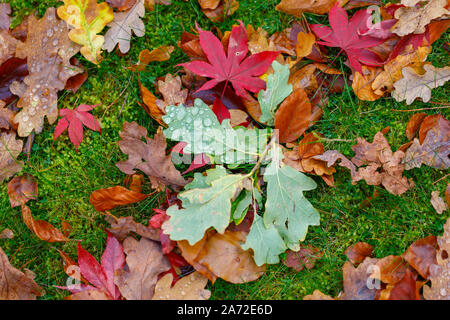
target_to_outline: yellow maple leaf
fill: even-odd
[[[69,33],[69,38],[76,43],[83,45],[80,51],[85,58],[97,65],[101,60],[101,48],[104,42],[104,36],[98,35],[104,28],[104,27],[114,19],[113,9],[105,2],[99,4],[94,0],[63,0],[65,4],[57,9],[58,16],[74,28]]]

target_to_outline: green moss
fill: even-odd
[[[99,259],[104,249],[106,236],[103,227],[108,225],[89,203],[90,193],[95,190],[121,184],[125,176],[115,167],[115,163],[126,158],[116,146],[123,121],[136,121],[153,133],[158,126],[137,103],[140,99],[137,78],[126,67],[136,62],[140,51],[147,48],[152,49],[162,45],[176,45],[183,30],[194,28],[196,20],[202,28],[209,29],[214,25],[201,12],[196,0],[174,0],[170,7],[156,6],[156,11],[145,13],[146,35],[141,38],[133,38],[130,53],[122,58],[114,53],[104,53],[103,63],[98,67],[77,56],[89,70],[89,79],[77,93],[61,92],[59,98],[59,108],[72,108],[80,103],[101,104],[92,111],[101,120],[102,134],[85,131],[85,138],[77,153],[65,134],[53,141],[54,125],[46,125],[43,133],[36,137],[30,160],[22,169],[37,178],[39,186],[39,200],[28,202],[35,218],[42,219],[60,227],[62,219],[68,221],[73,229],[70,242],[51,244],[41,241],[29,231],[22,221],[20,210],[10,208],[5,184],[0,186],[0,229],[9,228],[15,232],[15,238],[11,240],[0,240],[0,245],[10,257],[16,253],[11,262],[16,267],[27,267],[37,274],[36,281],[46,289],[45,299],[62,299],[68,292],[54,288],[54,285],[64,285],[66,281],[61,258],[55,248],[66,251],[72,258],[76,258],[76,240],[81,240],[84,247]],[[346,259],[343,253],[347,247],[359,241],[365,241],[373,245],[377,257],[401,253],[414,241],[429,234],[440,234],[448,214],[437,215],[430,203],[431,190],[445,190],[446,179],[433,183],[445,174],[440,171],[425,166],[404,173],[415,181],[416,187],[401,196],[395,196],[378,187],[368,186],[364,181],[352,186],[347,169],[338,168],[335,175],[336,187],[330,188],[316,176],[312,177],[320,187],[306,195],[321,213],[321,226],[310,228],[305,243],[323,249],[324,255],[313,269],[297,273],[282,265],[270,266],[266,274],[259,280],[248,284],[236,285],[219,280],[211,287],[213,299],[299,299],[316,289],[335,296],[342,288],[342,267]],[[395,110],[436,107],[436,104],[416,102],[409,106],[385,97],[374,102],[358,101],[348,86],[342,94],[332,96],[321,120],[316,124],[315,129],[330,139],[344,139],[350,142],[328,142],[326,149],[338,149],[348,156],[354,155],[351,148],[357,137],[363,137],[371,142],[375,133],[390,125],[390,132],[386,137],[394,150],[406,142],[405,127],[413,112],[400,112]],[[239,19],[256,27],[261,26],[271,33],[291,25],[293,18],[273,9],[279,0],[258,1],[240,0],[240,7],[233,17],[216,25],[223,31],[229,30]],[[175,65],[187,59],[177,47],[169,61],[152,63],[140,76],[145,85],[152,88],[155,79],[178,70]],[[138,221],[147,222],[154,208],[162,198],[157,195],[140,203],[112,210],[116,216],[134,216]],[[17,25],[24,17],[36,9],[41,16],[49,6],[58,5],[58,1],[10,0],[14,14],[13,25]],[[448,32],[434,45],[429,60],[435,65],[441,67],[449,64],[449,57],[441,45],[450,39]],[[448,102],[449,85],[433,90],[432,101],[442,103]],[[372,196],[376,188],[381,195],[370,202],[370,206],[361,206],[362,202]],[[311,21],[326,22],[326,16],[307,15]],[[339,57],[338,61],[345,70],[344,57]],[[439,111],[448,117],[448,108]],[[438,110],[425,110],[434,115]]]

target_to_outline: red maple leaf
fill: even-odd
[[[331,47],[339,47],[347,54],[350,64],[354,69],[362,74],[362,69],[361,64],[372,66],[378,66],[382,64],[382,61],[378,55],[366,49],[382,44],[389,35],[388,29],[395,22],[391,20],[382,21],[372,26],[371,21],[372,17],[370,11],[366,9],[361,10],[355,13],[349,21],[346,11],[336,4],[329,12],[329,21],[331,28],[327,26],[316,24],[310,26],[313,31],[322,41],[318,41],[319,44]]]
[[[114,276],[116,272],[124,267],[125,261],[125,256],[121,245],[118,240],[109,233],[108,234],[106,247],[101,259],[101,264],[99,264],[95,258],[78,243],[78,258],[79,272],[83,278],[87,280],[90,284],[71,285],[66,287],[59,287],[57,288],[68,290],[75,294],[84,291],[99,291],[111,300],[119,300],[121,296],[120,292],[114,281]]]
[[[68,128],[69,137],[71,142],[74,144],[77,150],[83,139],[83,132],[84,134],[83,125],[84,125],[90,129],[101,133],[101,129],[99,124],[96,118],[88,112],[90,111],[98,105],[85,105],[83,104],[78,106],[75,110],[69,109],[60,109],[60,116],[63,116],[58,122],[55,128],[54,135],[54,141]]]
[[[197,26],[199,36],[200,44],[209,62],[201,61],[193,61],[188,63],[180,64],[192,72],[201,76],[212,78],[201,87],[198,91],[211,89],[221,82],[226,81],[226,83],[231,82],[238,95],[244,97],[248,95],[246,90],[256,93],[264,89],[266,85],[264,81],[258,77],[265,73],[280,52],[266,51],[251,55],[247,58],[248,48],[248,36],[242,21],[239,26],[234,26],[230,35],[227,54],[221,42],[212,32],[203,30]]]

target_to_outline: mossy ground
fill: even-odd
[[[70,242],[51,244],[40,240],[30,232],[23,222],[18,208],[10,209],[5,182],[0,187],[0,229],[9,228],[15,232],[15,239],[1,240],[0,244],[16,267],[30,269],[37,274],[36,281],[47,290],[42,299],[62,299],[68,292],[57,289],[53,285],[64,285],[66,280],[61,259],[56,249],[62,249],[76,259],[76,240],[82,240],[83,246],[99,259],[105,245],[104,219],[89,203],[89,195],[94,190],[121,184],[125,175],[114,166],[117,161],[126,158],[117,147],[118,133],[124,121],[136,121],[153,133],[158,126],[137,103],[139,97],[137,77],[125,68],[136,62],[140,50],[152,49],[161,45],[176,45],[183,29],[190,30],[196,21],[206,30],[213,26],[200,10],[196,0],[173,0],[170,7],[160,6],[145,15],[146,35],[142,38],[133,38],[130,53],[124,57],[105,53],[103,63],[98,67],[81,58],[84,65],[89,68],[89,79],[77,93],[60,92],[59,108],[72,108],[75,103],[102,104],[92,112],[102,121],[102,135],[86,130],[84,141],[77,153],[65,134],[53,143],[53,126],[47,125],[42,134],[36,137],[30,160],[22,169],[37,178],[39,187],[39,200],[28,202],[35,217],[61,227],[61,220],[69,221],[73,229]],[[448,178],[437,182],[446,173],[425,166],[404,173],[415,181],[416,187],[401,196],[394,196],[381,188],[370,186],[363,182],[352,186],[348,171],[339,167],[335,175],[336,187],[331,189],[317,177],[313,177],[320,187],[306,195],[321,214],[321,226],[310,228],[305,243],[322,249],[325,253],[314,268],[297,273],[280,264],[269,267],[267,273],[257,281],[248,284],[236,285],[219,280],[211,288],[213,299],[299,299],[316,289],[335,296],[342,288],[342,266],[346,260],[343,250],[360,240],[374,245],[376,258],[401,253],[415,240],[431,234],[440,235],[449,211],[439,216],[430,205],[431,190],[444,191]],[[353,155],[351,148],[358,136],[371,141],[375,133],[387,126],[391,128],[387,138],[394,151],[406,141],[405,127],[412,112],[396,111],[420,108],[434,108],[437,104],[416,102],[409,106],[396,102],[391,98],[383,98],[371,103],[358,100],[348,86],[342,94],[332,96],[322,118],[314,128],[327,138],[351,140],[347,142],[326,142],[326,149],[337,149],[349,156]],[[291,25],[293,18],[275,10],[278,0],[240,0],[240,8],[231,19],[217,25],[222,31],[229,30],[237,18],[256,27],[263,26],[270,34]],[[177,48],[169,61],[151,64],[140,76],[146,86],[151,87],[156,78],[177,70],[174,65],[186,60],[183,53]],[[58,1],[11,0],[15,25],[35,9],[41,16],[48,7],[60,5]],[[137,204],[116,209],[111,212],[118,216],[134,216],[138,221],[146,222],[161,197],[157,195]],[[435,65],[441,67],[449,64],[449,56],[441,45],[450,40],[447,32],[433,47],[429,60]],[[448,103],[449,86],[433,90],[432,102]],[[376,188],[381,195],[372,200],[369,206],[362,206],[363,201],[371,196]],[[448,117],[448,109],[424,111],[430,114],[441,113]],[[326,17],[309,15],[312,20],[326,22]]]

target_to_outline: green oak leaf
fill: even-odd
[[[292,93],[293,89],[291,84],[288,84],[289,76],[289,65],[282,65],[275,60],[272,64],[275,73],[268,75],[266,89],[259,92],[258,96],[258,100],[260,104],[261,108],[262,114],[259,121],[273,127],[274,123],[275,113],[278,106]]]
[[[232,199],[245,187],[247,176],[240,174],[227,174],[223,167],[218,166],[218,168],[207,170],[207,176],[210,179],[194,182],[202,187],[190,189],[179,194],[178,197],[182,202],[183,208],[179,209],[177,204],[168,208],[166,212],[170,219],[163,224],[162,228],[164,232],[169,235],[172,240],[186,240],[192,245],[202,239],[206,230],[212,227],[216,229],[218,233],[223,233],[230,222],[231,206]],[[203,183],[210,185],[205,188]],[[196,176],[197,180],[200,177]]]
[[[279,255],[284,252],[287,248],[276,227],[273,225],[268,228],[266,228],[262,219],[259,215],[255,214],[253,223],[245,243],[240,246],[245,250],[252,249],[254,253],[254,260],[257,265],[260,266],[264,264],[274,264],[279,263]]]
[[[211,155],[212,161],[217,164],[238,164],[255,162],[264,149],[267,143],[267,138],[269,134],[269,130],[251,130],[241,127],[234,129],[231,127],[229,119],[223,120],[221,124],[219,122],[213,111],[200,99],[196,99],[193,107],[188,108],[182,105],[176,106],[168,106],[166,109],[166,115],[162,117],[169,127],[163,131],[165,136],[171,140],[182,141],[187,143],[183,150],[187,153]]]

